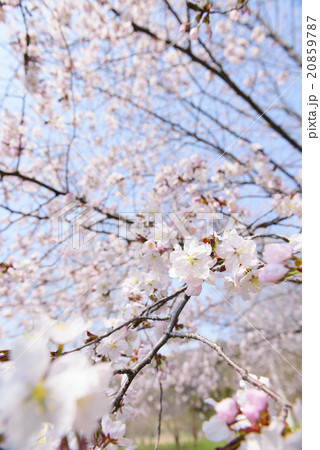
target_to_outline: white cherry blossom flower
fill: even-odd
[[[298,253],[302,251],[302,235],[301,233],[297,233],[290,236],[289,241],[291,242],[289,242],[292,248],[293,253]]]
[[[118,447],[118,445],[123,446],[128,446],[132,444],[132,441],[124,437],[126,430],[126,425],[119,420],[115,421],[111,419],[109,415],[105,415],[102,419],[101,426],[102,426],[102,430],[105,435],[109,440],[110,443],[107,446],[108,450],[116,450]]]
[[[240,450],[266,450],[264,449],[273,450],[301,450],[301,436],[300,432],[291,434],[287,437],[283,437],[281,433],[282,433],[285,424],[278,419],[274,418],[271,422],[269,426],[263,427],[260,433],[250,433],[247,435],[245,440],[241,443]]]
[[[236,230],[232,230],[227,237],[222,242],[218,247],[216,251],[219,256],[225,260],[225,264],[226,268],[230,273],[235,274],[241,265],[246,268],[252,268],[256,266],[258,262],[257,258],[256,249],[256,243],[252,240],[245,239],[237,234]]]
[[[201,287],[202,281],[208,278],[210,273],[210,268],[214,265],[214,260],[210,257],[212,250],[210,244],[200,244],[197,238],[192,239],[187,239],[184,244],[184,248],[183,251],[178,244],[174,246],[175,250],[170,255],[170,261],[172,265],[169,272],[170,277],[175,278],[179,278],[180,281],[188,284],[187,295],[199,295],[201,291]]]
[[[90,326],[90,322],[85,322],[81,316],[75,319],[76,320],[63,322],[64,321],[53,321],[53,322],[48,331],[48,334],[51,340],[60,345],[66,344],[70,342],[73,342],[76,338],[87,330],[88,330]]]
[[[22,449],[26,450],[31,449],[38,437],[44,423],[50,423],[53,427],[53,438],[60,438],[66,435],[74,426],[80,433],[93,432],[98,424],[98,420],[109,408],[109,401],[103,392],[113,373],[108,364],[97,364],[92,366],[85,355],[76,353],[61,357],[51,362],[51,356],[45,340],[39,339],[31,345],[27,341],[19,340],[13,345],[12,352],[14,372],[6,374],[0,381],[0,394],[1,398],[0,413],[0,429],[4,434],[5,447],[9,450]]]
[[[240,279],[238,283],[238,292],[240,296],[241,296],[243,300],[250,300],[254,298],[257,293],[261,291],[263,284],[261,280],[259,278],[259,270],[257,271],[249,271],[249,272],[245,274],[245,276]]]
[[[233,434],[224,421],[220,419],[216,416],[214,416],[208,421],[203,423],[202,430],[204,434],[206,439],[212,442],[220,442],[226,440],[232,439]]]

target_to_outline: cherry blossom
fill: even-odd
[[[297,253],[301,252],[302,248],[302,236],[299,232],[298,234],[294,234],[290,236],[289,241],[293,251],[293,253]]]
[[[301,169],[300,52],[301,20],[290,21],[301,9],[288,0],[200,2],[141,0],[61,1],[10,0],[0,3],[0,20],[3,33],[1,80],[0,245],[0,302],[2,317],[0,324],[0,445],[11,450],[34,448],[134,448],[133,423],[143,415],[149,424],[155,414],[159,425],[150,431],[159,435],[168,414],[180,428],[185,422],[177,417],[193,413],[191,430],[195,439],[203,421],[203,432],[213,442],[238,440],[240,448],[299,448],[300,432],[294,430],[292,401],[301,395],[300,367],[301,329]],[[207,420],[208,407],[204,400],[213,394],[214,416]],[[270,383],[249,373],[252,368],[270,378]],[[241,377],[241,392],[230,397]],[[227,399],[220,399],[224,388],[228,388]],[[159,396],[162,392],[162,418]]]
[[[238,407],[235,401],[231,398],[226,398],[214,406],[217,413],[217,417],[223,421],[228,424],[232,423],[239,412]]]
[[[133,450],[137,447],[131,446],[132,442],[128,439],[124,437],[126,429],[126,425],[119,421],[115,421],[111,419],[107,414],[102,419],[102,429],[106,437],[107,448],[112,449],[117,449],[119,444],[121,446],[126,446]]]
[[[194,40],[198,39],[199,35],[198,27],[193,27],[190,31],[189,36],[190,40]]]
[[[205,436],[207,440],[214,442],[220,442],[226,440],[230,440],[231,436],[232,438],[232,433],[227,426],[225,422],[217,417],[213,416],[209,421],[205,422],[204,423],[202,429]]]
[[[269,244],[267,245],[266,245],[263,253],[263,257],[266,262],[270,264],[276,264],[281,263],[291,258],[292,254],[292,249],[290,245],[288,244]]]
[[[58,321],[54,321],[50,322],[49,328],[48,335],[56,344],[63,345],[74,340],[85,331],[90,328],[90,324],[88,321],[86,324],[82,317],[79,317],[74,320],[66,322]]]
[[[268,398],[266,393],[255,389],[250,389],[245,391],[245,398],[241,397],[241,410],[243,414],[247,417],[250,422],[254,423],[260,418],[260,413],[266,409],[267,405],[267,398]],[[238,399],[239,402],[239,396]]]
[[[187,293],[190,295],[200,295],[202,281],[209,277],[210,269],[213,266],[214,262],[210,256],[212,252],[212,247],[208,244],[200,244],[196,238],[185,240],[183,251],[179,244],[175,245],[174,250],[170,255],[170,261],[172,265],[169,272],[170,277],[175,278],[179,278],[179,280],[188,284],[188,288]]]
[[[4,433],[7,448],[32,448],[43,424],[47,422],[53,425],[55,438],[61,438],[73,427],[78,431],[89,435],[97,427],[98,419],[111,407],[106,395],[103,391],[111,377],[110,367],[106,364],[91,366],[86,357],[80,354],[69,355],[50,362],[50,354],[45,340],[39,338],[35,341],[30,339],[26,346],[23,341],[18,341],[13,348],[13,366],[10,366],[1,383],[1,396],[3,400],[1,404],[0,417],[1,428]]]
[[[233,274],[235,274],[241,265],[245,268],[255,267],[258,261],[257,259],[256,246],[255,242],[251,240],[245,239],[243,237],[239,236],[236,230],[232,230],[226,238],[222,242],[217,249],[217,253],[220,258],[226,259],[226,262],[225,262],[227,270]]]
[[[228,441],[227,446],[238,441],[241,449],[257,449],[263,450],[267,448],[276,450],[285,449],[296,449],[301,448],[301,437],[299,432],[295,432],[287,428],[287,433],[283,433],[284,429],[289,426],[277,416],[269,417],[272,410],[270,406],[271,402],[266,392],[255,388],[248,387],[248,383],[240,382],[241,389],[237,391],[237,399],[236,401],[231,398],[226,398],[216,404],[211,398],[205,402],[212,404],[217,411],[217,415],[212,417],[208,422],[204,422],[203,427],[203,431],[207,439],[213,442]],[[262,377],[260,381],[255,375],[249,374],[254,379],[261,382],[261,386],[270,386],[269,380]]]
[[[263,283],[277,283],[287,275],[289,271],[289,268],[282,264],[267,264],[264,268],[260,270],[259,275],[259,280]]]

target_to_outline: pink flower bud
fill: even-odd
[[[287,267],[282,264],[268,264],[259,271],[259,280],[263,283],[276,283],[280,281],[289,271]]]
[[[179,31],[179,33],[183,33],[187,31],[187,24],[181,24]]]
[[[280,202],[282,198],[282,195],[278,193],[274,195],[273,198],[276,202]]]
[[[250,422],[253,423],[257,422],[260,417],[260,412],[255,405],[248,403],[241,408],[241,412],[245,415]]]
[[[221,420],[228,424],[233,423],[239,411],[236,401],[231,398],[226,398],[216,404],[215,409],[217,413],[217,417]]]
[[[254,389],[250,389],[246,391],[246,393],[248,402],[256,406],[259,410],[260,411],[262,411],[266,409],[268,404],[268,395],[264,392],[260,390]]]
[[[241,407],[241,412],[245,415],[250,422],[253,423],[257,422],[260,417],[260,413],[266,409],[268,405],[268,395],[264,392],[260,390],[256,389],[250,389],[246,391],[247,402]]]
[[[292,249],[290,245],[285,243],[283,244],[278,244],[274,243],[276,244],[270,244],[266,245],[263,254],[263,256],[266,262],[270,264],[276,264],[281,263],[291,258],[292,254]]]
[[[147,354],[150,349],[145,347],[140,347],[138,351],[138,356],[143,356]]]
[[[194,40],[198,39],[199,36],[198,27],[195,27],[191,29],[189,33],[189,38],[190,40]]]

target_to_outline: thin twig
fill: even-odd
[[[165,321],[169,320],[170,317],[164,317],[142,316],[138,316],[133,318],[132,318],[116,327],[110,330],[106,333],[80,346],[69,351],[64,352],[59,356],[61,356],[78,351],[82,350],[84,348],[97,343],[106,338],[125,327],[137,321],[144,321],[148,320],[157,321]]]
[[[180,294],[184,292],[187,288],[187,286],[184,286],[184,287],[166,297],[162,298],[152,305],[146,308],[141,314],[144,315],[144,314],[152,312],[152,313],[159,309],[159,308],[172,299],[176,297]]]
[[[288,409],[293,406],[286,400],[269,388],[266,385],[250,375],[247,370],[241,367],[233,361],[230,357],[226,355],[222,349],[218,344],[207,339],[198,334],[194,333],[183,333],[169,332],[169,336],[173,338],[190,339],[197,340],[204,343],[215,350],[220,357],[230,366],[236,370],[241,376],[242,379],[259,388],[268,394],[272,398],[276,401],[280,403],[282,407],[282,414],[284,417],[287,415]]]
[[[163,390],[161,381],[159,380],[160,397],[159,400],[159,407],[158,424],[157,441],[156,440],[155,450],[158,450],[159,442],[160,442],[161,428],[162,413],[163,405]]]

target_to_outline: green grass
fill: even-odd
[[[180,450],[213,450],[217,447],[222,445],[220,444],[222,443],[215,443],[208,441],[205,439],[201,439],[200,441],[199,439],[196,449],[193,447],[193,443],[192,442],[186,443],[182,443],[180,446]],[[160,450],[176,450],[177,448],[175,444],[160,444],[158,448]],[[140,450],[154,450],[154,445],[142,446],[139,445],[138,448]]]

